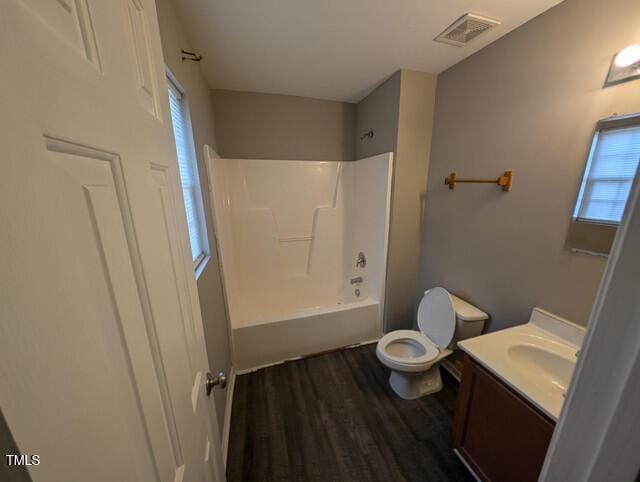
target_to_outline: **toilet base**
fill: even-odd
[[[392,371],[389,380],[390,385],[394,392],[400,397],[407,400],[416,399],[442,390],[442,381],[438,364],[424,372],[412,373]]]

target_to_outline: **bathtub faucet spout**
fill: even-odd
[[[358,284],[363,282],[363,278],[360,276],[349,279],[351,280],[350,281],[350,284]]]

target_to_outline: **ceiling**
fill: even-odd
[[[212,88],[284,94],[352,102],[358,102],[378,84],[400,68],[439,73],[563,0],[174,0],[185,28],[193,45],[189,46],[205,57],[202,63],[203,72]],[[463,48],[434,42],[433,38],[467,11],[502,20],[502,25],[482,35]]]

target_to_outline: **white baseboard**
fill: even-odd
[[[236,376],[235,368],[232,366],[230,369],[226,396],[225,409],[222,431],[222,448],[223,462],[226,469],[229,441],[231,417]]]

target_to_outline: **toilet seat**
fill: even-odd
[[[392,369],[408,372],[419,372],[427,369],[438,356],[441,352],[434,343],[426,336],[419,331],[411,330],[399,330],[388,333],[379,340],[376,349],[379,359],[387,366]],[[393,353],[394,349],[393,345],[397,345],[397,349],[405,349],[399,351],[411,351],[415,349],[419,351],[419,354],[413,355],[408,354],[402,355]]]
[[[418,372],[427,370],[437,361],[451,352],[447,348],[453,339],[456,323],[456,316],[451,297],[445,289],[437,287],[427,291],[419,305],[417,317],[419,330],[399,330],[393,331],[383,336],[378,343],[376,351],[381,362],[393,370],[404,372]]]

